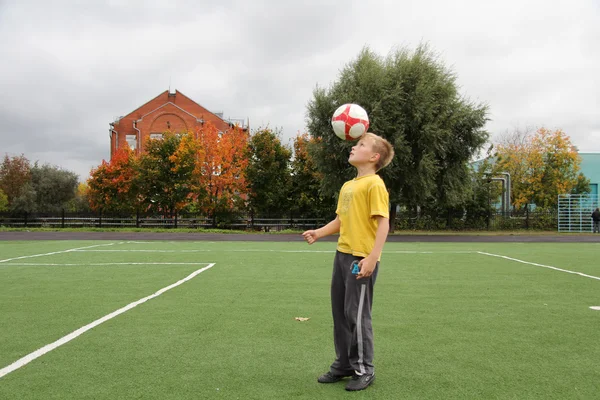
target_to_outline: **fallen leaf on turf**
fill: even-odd
[[[307,321],[311,318],[303,317],[295,317],[295,320],[300,321]]]

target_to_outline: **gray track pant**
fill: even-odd
[[[357,280],[355,275],[351,273],[353,261],[362,258],[339,252],[335,254],[331,287],[331,298],[334,327],[334,340],[336,355],[336,359],[330,368],[331,372],[338,375],[348,375],[356,371],[362,374],[374,372],[373,359],[374,352],[371,313],[374,286],[379,267],[378,263],[371,277]]]

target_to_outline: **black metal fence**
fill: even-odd
[[[556,211],[536,211],[522,210],[524,211],[498,212],[466,213],[455,213],[435,216],[418,214],[398,213],[394,221],[396,230],[449,230],[454,231],[469,230],[496,231],[519,230],[541,230],[550,231],[557,230],[558,226],[558,215]]]
[[[94,213],[69,213],[64,211],[59,213],[26,213],[20,214],[0,213],[0,227],[39,228],[133,228],[199,229],[216,228],[255,231],[272,231],[313,229],[329,222],[327,218],[308,218],[304,216],[257,216],[247,215],[216,218],[198,215],[181,215],[168,218],[163,216],[135,214],[131,215],[121,215]],[[469,230],[488,230],[492,231],[511,230],[558,230],[558,217],[556,212],[538,211],[522,211],[507,213],[496,212],[488,213],[456,213],[436,216],[398,212],[394,221],[395,230],[448,230],[452,231]]]
[[[185,215],[170,217],[137,214],[131,215],[68,213],[64,211],[58,214],[54,213],[26,213],[18,214],[0,213],[0,227],[41,228],[122,228],[185,229],[215,228],[245,230],[268,231],[280,231],[288,229],[309,229],[321,226],[329,221],[321,218],[287,217],[264,217],[242,216],[219,219],[206,216],[191,215]]]

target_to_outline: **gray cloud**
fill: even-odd
[[[600,128],[598,120],[600,84],[600,5],[594,0],[527,1],[509,0],[500,2],[416,0],[330,1],[223,0],[153,2],[116,0],[87,2],[26,0],[0,2],[0,123],[0,153],[24,154],[30,159],[59,165],[84,177],[109,154],[108,123],[120,115],[125,115],[168,88],[176,88],[212,111],[223,111],[227,117],[249,118],[253,128],[268,125],[282,129],[284,142],[305,128],[305,108],[316,85],[327,86],[337,78],[338,71],[366,45],[383,55],[399,45],[413,48],[425,41],[456,74],[464,96],[490,105],[489,131],[496,136],[508,130],[532,125],[564,129],[582,151],[600,151]]]

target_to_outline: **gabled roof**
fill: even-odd
[[[182,108],[171,102],[166,102],[168,103],[165,103],[153,110],[141,116],[140,119],[137,120],[140,121],[145,117],[151,114],[168,105],[171,105],[177,108],[183,112],[197,119],[198,119],[198,117],[185,110]]]
[[[133,118],[137,119],[134,114],[142,108],[155,101],[162,97],[166,96],[166,101],[155,108],[150,112],[146,113],[139,118],[142,118],[164,106],[167,104],[171,104],[190,115],[199,120],[199,117],[194,115],[187,110],[185,110],[167,99],[171,96],[178,96],[183,97],[200,108],[205,112],[210,114],[219,119],[225,123],[229,124],[229,122],[209,110],[181,92],[177,90],[172,94],[169,90],[165,90],[158,95],[143,104],[124,116],[118,119],[127,118]]]
[[[143,107],[157,99],[162,96],[166,93],[168,96],[168,90],[163,91],[165,92],[161,92],[161,93],[150,100],[141,105],[127,114],[121,117],[120,118],[120,119],[129,117],[137,111]]]
[[[208,110],[208,109],[189,97],[177,90],[176,89],[175,94],[175,95],[179,95],[184,97],[201,108],[207,112],[211,114],[225,123],[229,124],[231,125],[230,121],[228,121],[224,119],[220,116]]]

